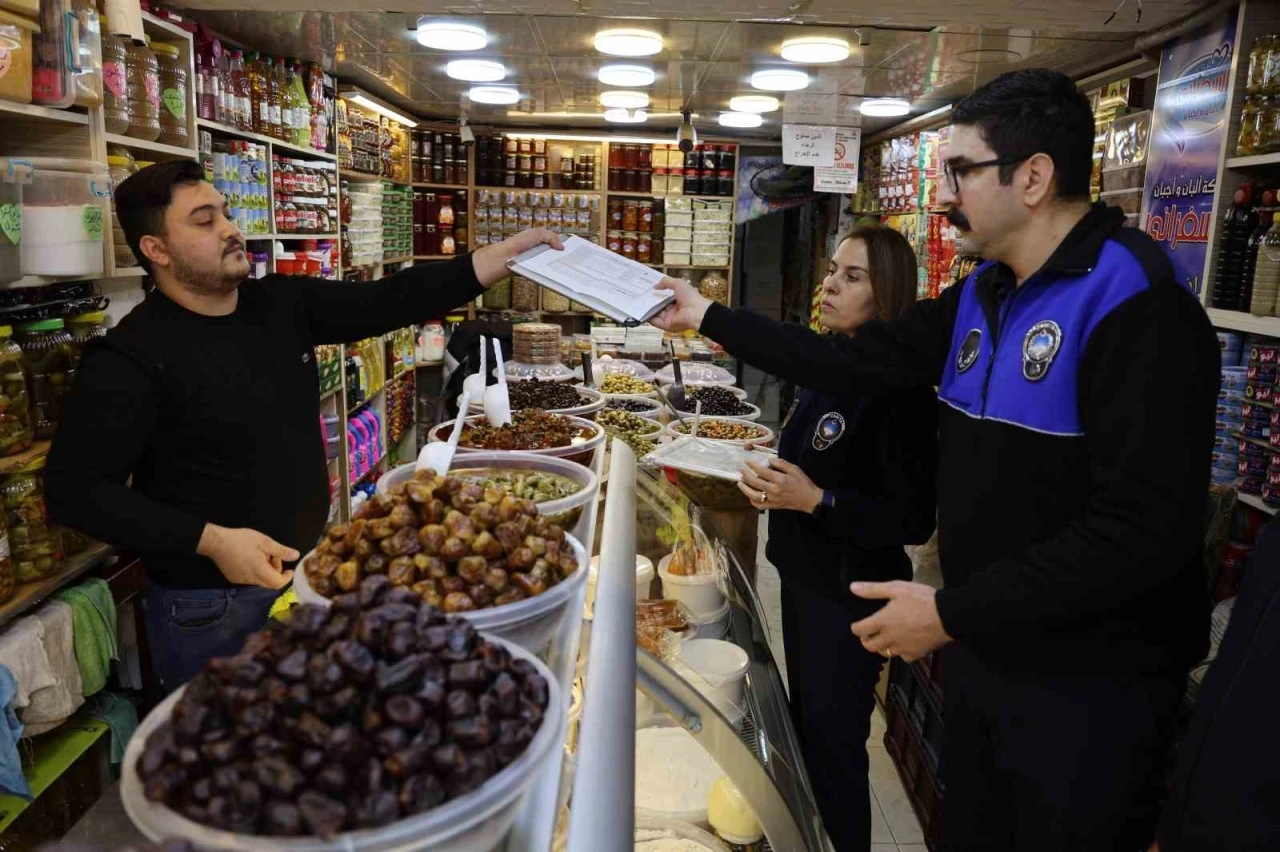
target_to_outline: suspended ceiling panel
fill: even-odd
[[[693,110],[701,127],[712,126],[731,96],[750,92],[749,75],[758,68],[785,65],[778,54],[782,41],[802,35],[839,35],[855,47],[847,61],[834,65],[806,67],[813,79],[809,91],[850,96],[845,102],[854,115],[860,98],[894,96],[910,99],[914,116],[952,102],[1003,71],[1042,65],[1079,77],[1131,57],[1134,36],[1194,11],[1196,0],[1143,0],[1138,21],[1138,0],[1126,0],[1109,23],[1104,23],[1122,0],[904,0],[850,3],[845,0],[539,0],[512,3],[478,0],[409,3],[405,0],[382,0],[385,11],[371,11],[359,0],[272,0],[273,11],[241,10],[247,0],[189,0],[193,15],[226,38],[250,47],[319,62],[342,77],[418,116],[453,119],[464,110],[476,124],[604,129],[596,72],[607,60],[591,46],[596,31],[620,24],[619,17],[646,18],[629,23],[661,32],[665,49],[649,61],[659,75],[651,89],[650,129],[670,129],[678,123],[680,109]],[[466,100],[467,85],[446,77],[444,63],[458,56],[500,59],[524,97],[515,107],[486,107]],[[486,50],[465,54],[442,53],[418,45],[411,30],[420,14],[445,15],[453,13],[485,28],[491,39]],[[773,113],[761,129],[744,135],[777,137],[780,113]],[[864,130],[871,133],[902,119],[861,119]]]

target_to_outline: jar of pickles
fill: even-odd
[[[0,604],[11,598],[15,589],[15,574],[7,528],[4,519],[5,513],[0,512]]]
[[[187,68],[177,45],[157,42],[151,46],[157,61],[159,95],[158,114],[160,127],[159,142],[186,148],[189,142],[186,107],[189,93]]]
[[[0,479],[0,497],[2,497],[15,578],[18,583],[32,582],[51,575],[62,557],[61,541],[56,530],[50,525],[44,491],[45,456],[40,456],[24,466]]]
[[[0,455],[7,456],[19,453],[30,447],[34,439],[31,421],[30,405],[23,365],[24,360],[22,351],[12,340],[12,327],[0,325]]]
[[[32,422],[36,437],[40,439],[52,439],[62,416],[64,400],[70,388],[72,367],[72,340],[65,330],[63,319],[49,319],[24,324],[18,327],[18,341],[25,359],[25,370],[32,399]]]
[[[106,336],[106,330],[103,324],[105,319],[105,313],[101,311],[94,311],[71,317],[67,322],[69,334],[71,341],[71,365],[73,369],[77,368],[82,356],[85,346],[92,341]]]

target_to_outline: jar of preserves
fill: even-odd
[[[189,137],[186,108],[189,93],[187,68],[177,45],[157,42],[151,46],[157,61],[160,101],[158,110],[160,125],[159,142],[180,147],[188,147]]]
[[[622,201],[618,199],[611,199],[608,203],[608,221],[606,227],[607,230],[622,230],[623,226],[623,213],[624,205]]]
[[[643,233],[647,233],[653,231],[653,210],[654,206],[652,201],[640,201],[637,206],[637,225],[636,229]]]
[[[699,293],[704,297],[723,304],[728,305],[728,286],[726,277],[719,271],[705,273],[698,284]]]
[[[19,453],[29,448],[34,439],[22,350],[12,341],[12,327],[0,325],[0,455],[7,456]]]
[[[45,456],[41,456],[26,465],[0,479],[0,493],[2,497],[14,573],[16,582],[23,583],[39,580],[51,575],[62,557],[61,543],[57,531],[50,525],[44,491]]]
[[[1258,133],[1258,126],[1261,113],[1257,96],[1248,96],[1241,114],[1241,118],[1236,147],[1236,156],[1248,156],[1260,153]]]
[[[621,254],[622,248],[622,234],[620,230],[609,230],[607,233],[605,246],[607,250],[616,254]]]
[[[651,234],[645,233],[640,233],[637,237],[635,258],[638,262],[647,264],[652,262],[652,238]]]
[[[78,367],[86,345],[95,340],[106,337],[106,330],[104,325],[105,313],[101,311],[94,311],[77,315],[70,318],[67,323],[71,344],[71,363],[73,370]]]
[[[634,200],[628,200],[624,203],[621,229],[625,231],[638,231],[639,211],[638,202]]]
[[[451,228],[455,224],[454,197],[450,194],[443,194],[439,196],[439,203],[436,221],[439,226]]]
[[[0,604],[6,601],[13,596],[15,588],[15,574],[7,528],[4,519],[4,513],[0,511]]]
[[[621,240],[621,255],[631,260],[636,260],[637,242],[637,235],[633,233],[623,233]]]
[[[149,48],[148,43],[140,44],[129,42],[126,52],[126,85],[130,114],[130,122],[126,135],[146,141],[156,141],[161,132],[159,111],[160,102],[159,68],[155,53]]]
[[[127,56],[128,48],[125,37],[111,34],[104,18],[102,24],[103,33],[102,42],[104,93],[103,114],[106,133],[126,134],[130,125],[130,110],[127,83]]]
[[[65,330],[63,319],[47,319],[24,324],[18,327],[18,341],[25,359],[25,372],[31,396],[32,424],[36,437],[40,439],[52,439],[62,416],[64,400],[70,388],[71,376],[71,338]]]
[[[1265,97],[1260,99],[1259,114],[1257,121],[1258,128],[1255,141],[1255,154],[1269,153],[1280,149],[1280,109],[1278,109],[1277,99],[1272,97]]]

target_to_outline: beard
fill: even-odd
[[[188,257],[171,251],[174,276],[186,287],[198,293],[212,295],[224,294],[235,290],[249,273],[249,265],[247,259],[238,260],[234,254],[224,254],[217,265],[199,264]]]

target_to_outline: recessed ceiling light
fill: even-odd
[[[644,109],[634,109],[636,110],[618,108],[609,109],[604,112],[604,118],[608,121],[615,123],[628,123],[633,124],[646,122],[648,115]]]
[[[488,37],[485,30],[477,26],[450,21],[419,19],[416,35],[417,42],[425,47],[448,51],[466,51],[482,49],[488,44]]]
[[[807,37],[789,40],[783,43],[781,50],[782,57],[790,62],[813,64],[839,62],[845,60],[850,54],[849,44],[842,39],[830,37]]]
[[[505,76],[505,67],[499,62],[487,60],[468,59],[450,61],[446,67],[446,72],[449,77],[460,81],[486,83],[502,80]]]
[[[806,88],[809,82],[809,75],[803,71],[787,69],[767,69],[753,73],[751,79],[752,87],[760,90],[771,91],[794,91]]]
[[[603,66],[598,73],[598,81],[605,85],[627,88],[648,86],[652,85],[655,79],[655,73],[650,67],[639,65],[616,64]]]
[[[598,32],[594,38],[595,50],[609,55],[624,56],[649,56],[657,53],[663,49],[663,40],[660,34],[642,29],[614,29]]]
[[[729,111],[730,112],[721,112],[719,116],[719,124],[722,126],[736,128],[753,128],[760,127],[763,122],[762,117],[757,113]]]
[[[873,117],[896,117],[905,115],[910,112],[910,102],[900,98],[875,98],[862,101],[859,110],[862,115]]]
[[[779,102],[777,98],[766,95],[746,95],[731,98],[729,103],[730,109],[736,112],[757,113],[763,113],[775,111],[779,108]]]
[[[601,93],[599,100],[602,105],[609,108],[632,109],[639,109],[649,106],[650,100],[649,95],[643,92],[620,90],[610,90]]]
[[[476,86],[469,89],[469,99],[476,103],[504,105],[513,104],[520,100],[520,94],[516,88],[501,86]]]

